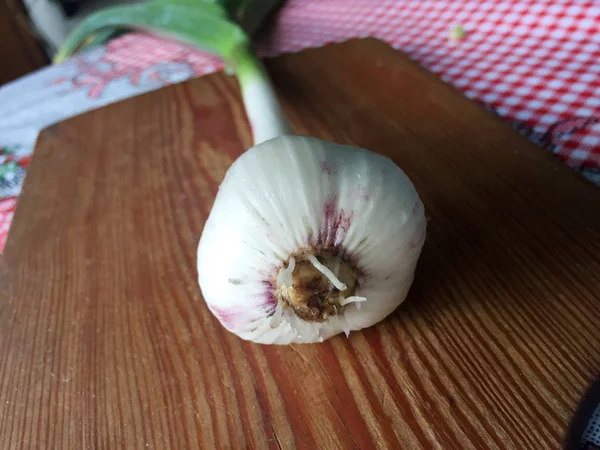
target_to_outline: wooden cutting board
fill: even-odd
[[[360,146],[388,155],[408,173],[420,192],[430,219],[427,239],[410,297],[392,316],[373,328],[315,345],[261,346],[242,341],[222,328],[203,303],[196,280],[195,249],[219,184],[232,161],[252,143],[236,80],[221,73],[169,87],[74,118],[41,132],[8,240],[1,269],[0,330],[0,449],[155,449],[268,448],[345,449],[349,448],[558,449],[578,402],[600,368],[600,305],[600,191],[485,111],[384,44],[374,40],[358,40],[274,59],[267,64],[296,132]]]

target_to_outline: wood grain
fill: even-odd
[[[416,183],[430,218],[427,242],[409,298],[391,317],[373,328],[313,346],[260,346],[242,341],[222,328],[204,305],[196,281],[195,254],[197,243],[218,186],[233,159],[252,143],[235,79],[221,73],[169,87],[86,114],[45,130],[39,139],[8,240],[1,269],[0,348],[0,449],[191,449],[195,448],[418,449],[558,449],[580,398],[600,368],[600,315],[597,297],[600,286],[600,192],[505,125],[384,44],[373,40],[359,40],[278,58],[267,63],[296,132],[344,143],[353,143],[392,157]]]

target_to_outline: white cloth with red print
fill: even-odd
[[[373,36],[383,40],[409,56],[475,101],[482,102],[524,134],[594,183],[600,184],[600,1],[572,0],[432,0],[288,0],[279,12],[262,41],[257,43],[260,55],[273,56],[357,37]],[[219,70],[223,67],[217,59],[174,42],[134,32],[59,65],[46,68],[0,88],[0,251],[4,244],[28,161],[40,130],[63,119],[166,85]],[[450,30],[458,24],[466,30],[466,36],[457,42],[449,39]]]

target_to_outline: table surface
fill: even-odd
[[[600,191],[507,126],[383,43],[368,38],[269,60],[268,66],[295,131],[343,143],[352,143],[389,156],[413,178],[429,216],[428,236],[408,300],[378,326],[316,345],[262,346],[242,341],[222,328],[204,305],[196,280],[195,255],[197,243],[218,186],[231,162],[252,142],[235,78],[220,73],[165,88],[73,118],[43,131],[30,166],[0,268],[0,343],[0,447],[13,449],[214,448],[558,448],[582,394],[600,368],[600,312],[597,307],[600,235]]]

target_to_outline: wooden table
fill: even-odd
[[[380,42],[365,39],[278,58],[267,63],[296,132],[361,146],[390,156],[409,174],[420,192],[430,219],[427,240],[410,297],[392,316],[373,328],[315,345],[261,346],[244,342],[222,328],[204,305],[196,280],[195,255],[197,243],[218,186],[232,160],[252,143],[235,79],[220,73],[156,91],[80,116],[45,130],[40,136],[8,240],[1,269],[0,328],[0,449],[83,449],[336,448],[557,449],[578,402],[600,368],[600,347],[598,295],[600,284],[600,191],[486,112]]]

